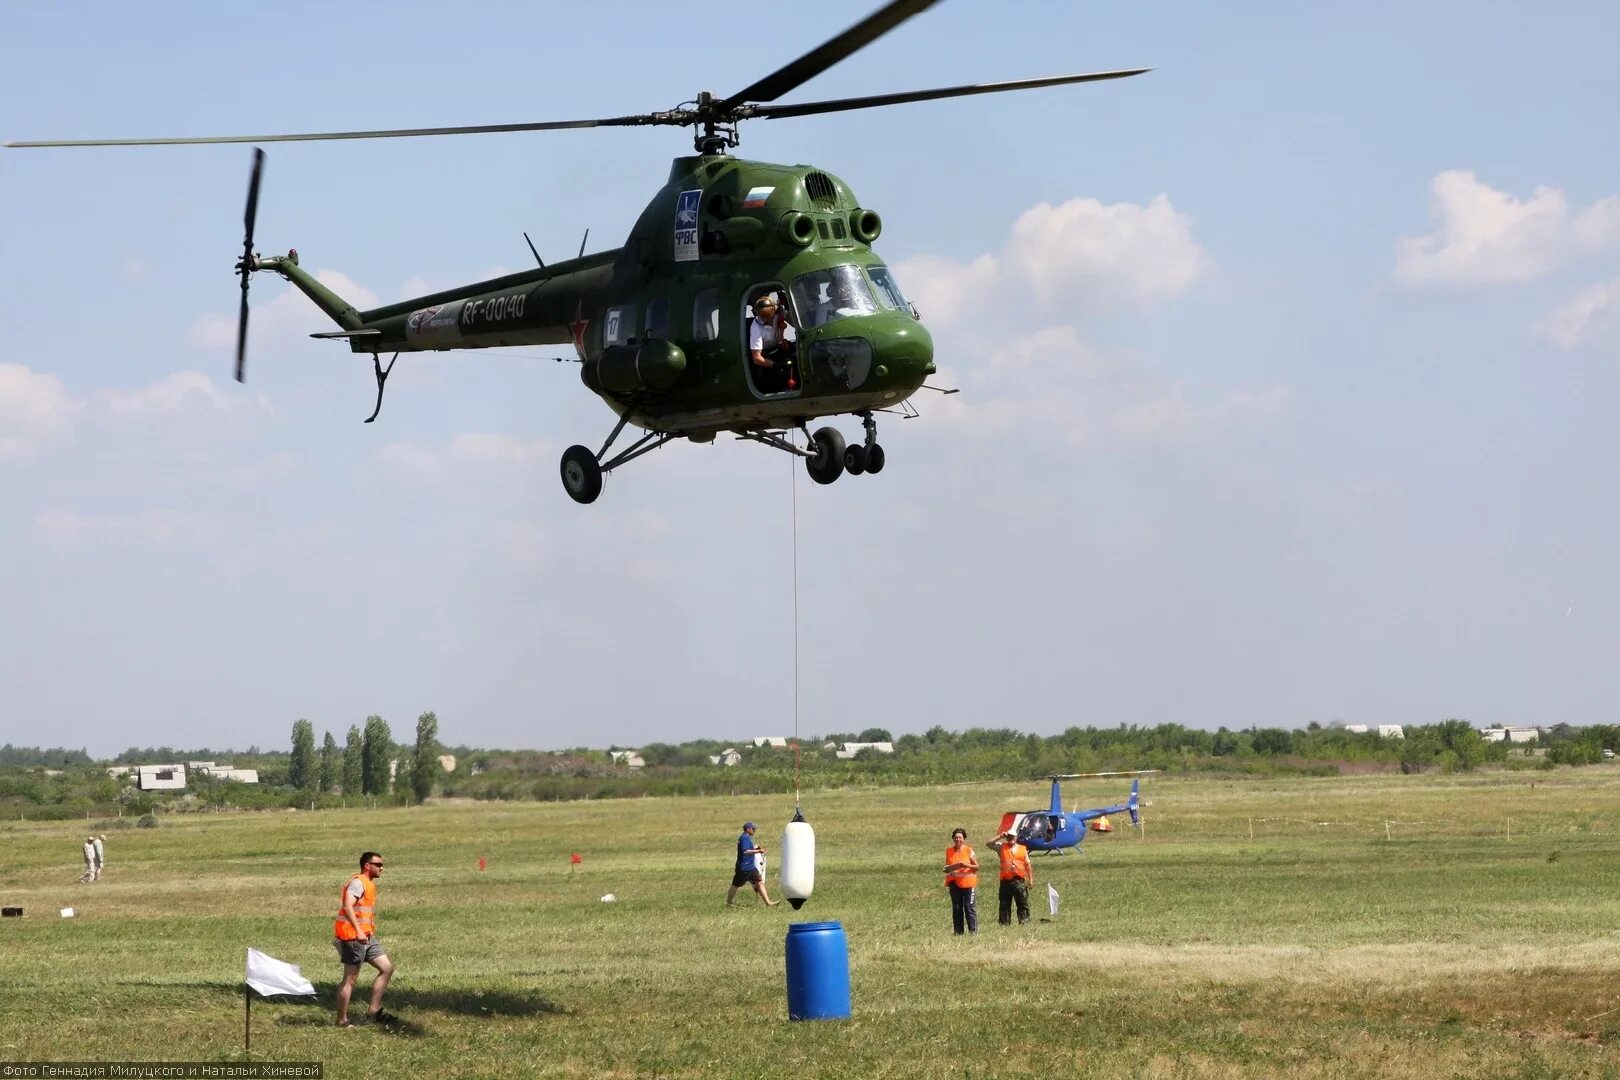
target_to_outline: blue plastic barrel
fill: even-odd
[[[851,1018],[851,1004],[847,939],[839,922],[790,923],[786,937],[786,973],[789,1020],[826,1020]]]

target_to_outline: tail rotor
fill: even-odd
[[[235,268],[239,272],[241,293],[237,339],[235,378],[239,383],[244,381],[246,341],[249,309],[248,296],[251,274],[257,267],[257,258],[253,249],[253,242],[259,192],[263,170],[265,155],[262,149],[255,147],[244,217],[245,234],[242,256]]]

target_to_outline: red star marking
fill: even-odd
[[[582,301],[576,307],[576,316],[574,321],[568,325],[572,335],[574,347],[582,363],[587,359],[584,335],[590,321],[583,316]]]

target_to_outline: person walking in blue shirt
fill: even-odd
[[[737,892],[744,885],[751,884],[753,889],[766,906],[775,906],[779,901],[770,900],[764,881],[764,875],[758,868],[756,857],[764,854],[764,850],[754,839],[756,824],[750,821],[745,823],[737,842],[737,852],[733,878],[726,900],[726,906],[734,906]]]

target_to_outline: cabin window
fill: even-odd
[[[635,336],[636,304],[612,306],[603,313],[603,346],[608,347],[625,343]]]
[[[890,271],[887,267],[879,265],[868,268],[867,273],[875,288],[875,294],[878,300],[884,307],[909,312],[913,310]]]
[[[670,301],[665,298],[659,298],[648,303],[646,314],[644,339],[649,340],[655,339],[664,340],[669,339]]]
[[[708,289],[698,294],[694,302],[693,311],[693,339],[700,342],[716,340],[719,336],[720,304],[720,291],[716,289]]]
[[[794,297],[805,328],[815,328],[840,318],[874,313],[877,309],[870,287],[858,268],[851,264],[810,272],[795,279],[793,286]]]
[[[820,237],[824,240],[830,240],[831,236],[827,220],[823,219],[817,221],[817,226]]]
[[[834,238],[841,240],[846,239],[847,235],[845,226],[842,218],[832,220],[831,226]]]

